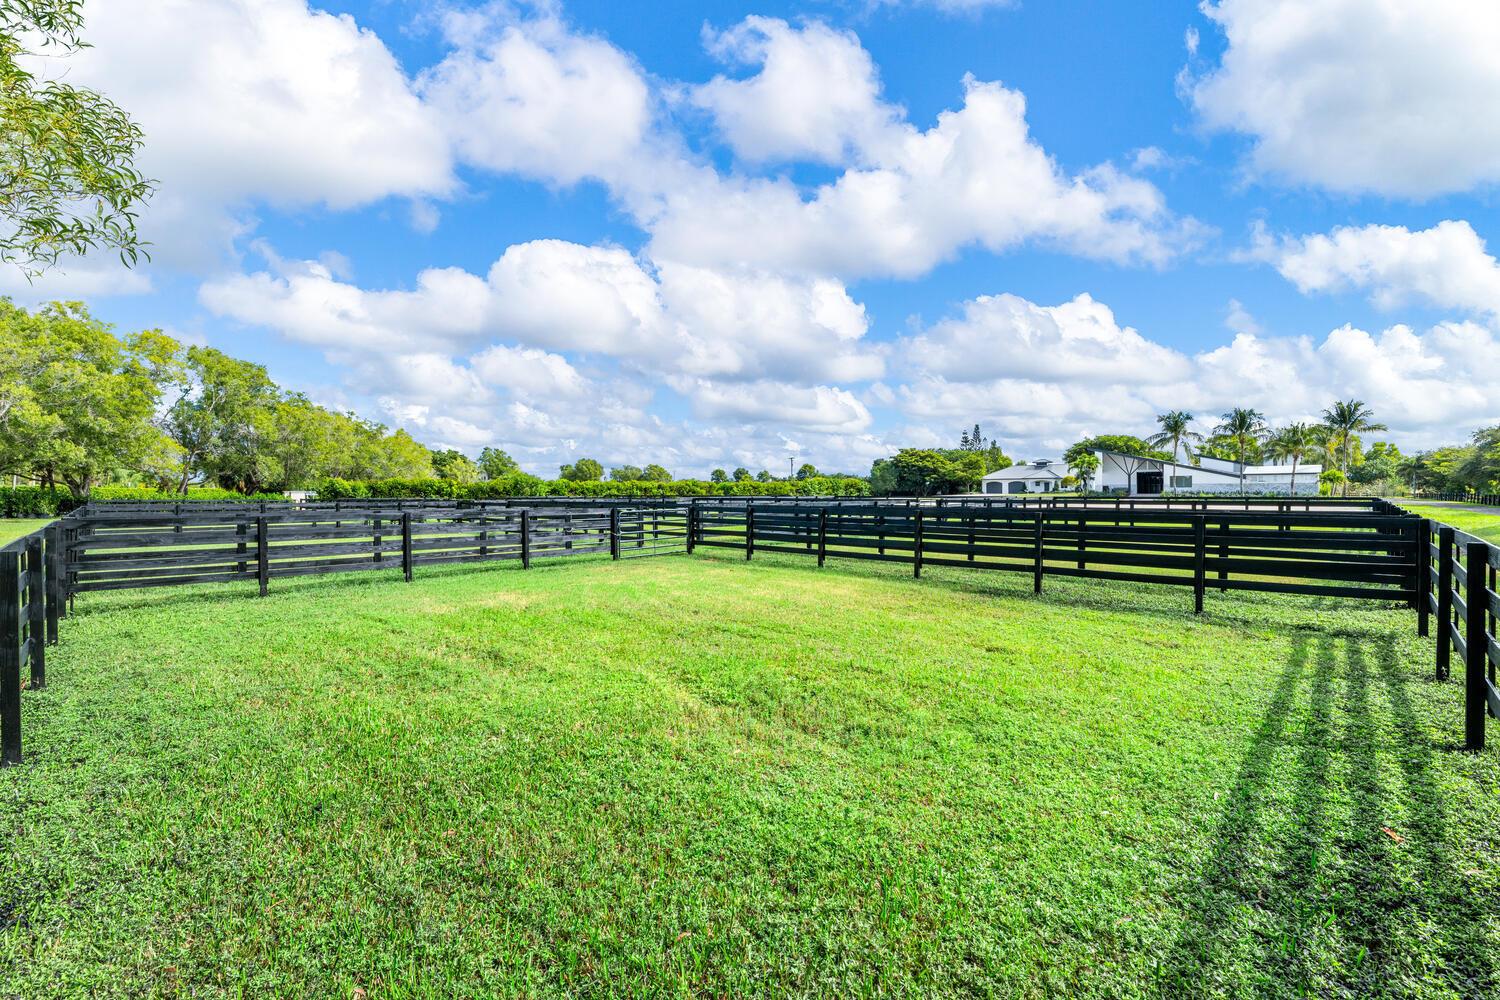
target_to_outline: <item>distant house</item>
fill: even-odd
[[[1016,494],[1053,492],[1061,488],[1061,480],[1069,474],[1065,463],[1044,459],[1035,461],[1011,466],[1007,468],[986,474],[981,480],[981,492],[988,494]]]
[[[1295,469],[1295,490],[1293,483],[1293,467],[1289,465],[1244,466],[1232,461],[1200,456],[1196,464],[1141,458],[1108,451],[1099,451],[1100,469],[1092,486],[1103,491],[1147,496],[1174,493],[1248,493],[1294,495],[1317,495],[1322,465],[1300,464]]]

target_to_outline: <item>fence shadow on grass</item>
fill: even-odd
[[[1422,993],[1441,981],[1458,996],[1494,995],[1500,970],[1485,938],[1493,896],[1476,891],[1464,871],[1472,867],[1448,839],[1448,807],[1435,773],[1450,746],[1432,739],[1413,700],[1413,686],[1431,682],[1410,675],[1391,639],[1345,634],[1298,634],[1223,805],[1208,862],[1179,891],[1184,923],[1161,971],[1163,993],[1176,997],[1243,996],[1398,996]]]

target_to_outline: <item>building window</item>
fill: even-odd
[[[1170,483],[1172,488],[1188,488],[1192,486],[1192,475],[1174,475],[1170,477]]]

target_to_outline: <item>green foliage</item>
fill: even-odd
[[[1180,410],[1174,410],[1157,416],[1160,431],[1147,442],[1152,448],[1163,448],[1170,444],[1170,452],[1173,461],[1177,461],[1180,451],[1186,459],[1191,459],[1193,446],[1202,442],[1204,436],[1191,429],[1193,414]]]
[[[270,491],[247,493],[216,487],[191,487],[184,493],[147,487],[109,486],[98,486],[89,494],[89,501],[99,503],[139,501],[201,502],[282,501],[286,499],[284,493]]]
[[[609,477],[611,481],[620,482],[639,481],[643,476],[642,470],[638,467],[631,465],[625,465],[623,466],[611,469]]]
[[[1171,460],[1171,454],[1153,447],[1143,439],[1130,435],[1097,435],[1078,442],[1071,446],[1064,454],[1064,461],[1072,468],[1078,468],[1078,460],[1085,456],[1102,450],[1130,456],[1163,460]]]
[[[126,265],[134,265],[145,251],[136,231],[137,212],[153,191],[151,183],[135,168],[134,161],[142,145],[143,133],[125,112],[97,92],[68,85],[59,79],[40,80],[26,67],[31,55],[66,56],[82,47],[82,0],[0,0],[0,178],[0,262],[15,265],[28,275],[39,273],[69,254],[83,254],[95,248],[112,248]]]
[[[736,482],[745,481],[749,481],[753,478],[748,469],[742,467],[738,467],[732,472],[732,477]]]
[[[0,487],[0,518],[53,518],[70,510],[75,506],[71,492],[65,488],[61,489],[32,486]]]
[[[317,485],[318,499],[407,498],[477,500],[533,496],[563,496],[610,498],[702,496],[869,496],[869,484],[859,477],[814,477],[806,480],[758,482],[754,481],[715,482],[700,480],[655,481],[651,480],[545,480],[519,472],[497,479],[465,484],[440,479],[360,481],[329,479]]]
[[[803,463],[796,471],[794,478],[799,480],[803,480],[814,477],[819,475],[818,471],[815,466],[809,463]]]
[[[151,422],[161,398],[161,385],[175,377],[177,344],[156,330],[119,338],[80,303],[53,303],[32,314],[0,298],[0,472],[23,475],[49,485],[61,480],[78,496],[86,496],[94,483],[116,468],[137,468],[160,438]]]
[[[464,484],[478,482],[482,477],[482,471],[479,465],[458,450],[432,450],[431,464],[438,478]]]
[[[959,450],[949,452],[927,449],[902,449],[890,459],[878,459],[873,463],[870,479],[871,490],[877,495],[926,496],[970,492],[976,489],[985,472],[984,456],[981,452]]]
[[[673,478],[670,472],[662,466],[657,464],[648,464],[643,471],[641,478],[648,482],[655,482],[660,483],[667,482],[671,482]]]
[[[720,468],[714,468],[710,475],[710,481],[714,483],[722,483],[726,482],[730,479],[724,469]]]
[[[1075,484],[1087,489],[1100,469],[1100,461],[1096,453],[1086,452],[1076,456],[1070,467],[1076,475],[1064,477],[1063,484],[1065,488]],[[1068,483],[1071,478],[1075,483]]]
[[[486,447],[481,451],[478,463],[484,479],[496,479],[520,471],[518,463],[508,453],[501,449],[493,447]]]
[[[572,464],[560,466],[560,479],[572,482],[589,482],[601,480],[604,474],[603,466],[597,461],[591,458],[583,458]]]

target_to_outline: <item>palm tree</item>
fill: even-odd
[[[1183,449],[1187,458],[1192,458],[1191,444],[1203,442],[1203,436],[1191,430],[1192,414],[1181,410],[1174,410],[1156,417],[1161,428],[1160,432],[1147,441],[1154,448],[1162,448],[1169,442],[1172,446],[1173,463],[1176,463],[1179,447]]]
[[[1221,422],[1215,429],[1213,433],[1231,438],[1237,446],[1237,462],[1240,467],[1241,492],[1244,493],[1244,477],[1245,457],[1248,447],[1260,439],[1268,429],[1264,415],[1255,409],[1237,407],[1221,415]]]
[[[1374,421],[1372,411],[1360,400],[1352,399],[1347,401],[1337,401],[1323,413],[1323,424],[1328,434],[1330,450],[1339,463],[1339,471],[1345,475],[1344,495],[1347,495],[1347,479],[1348,467],[1351,456],[1351,443],[1359,433],[1387,430],[1386,425]]]
[[[1319,447],[1313,427],[1299,422],[1291,424],[1272,433],[1266,443],[1267,448],[1277,460],[1291,460],[1292,466],[1290,492],[1295,496],[1295,483],[1298,465],[1315,449]]]

